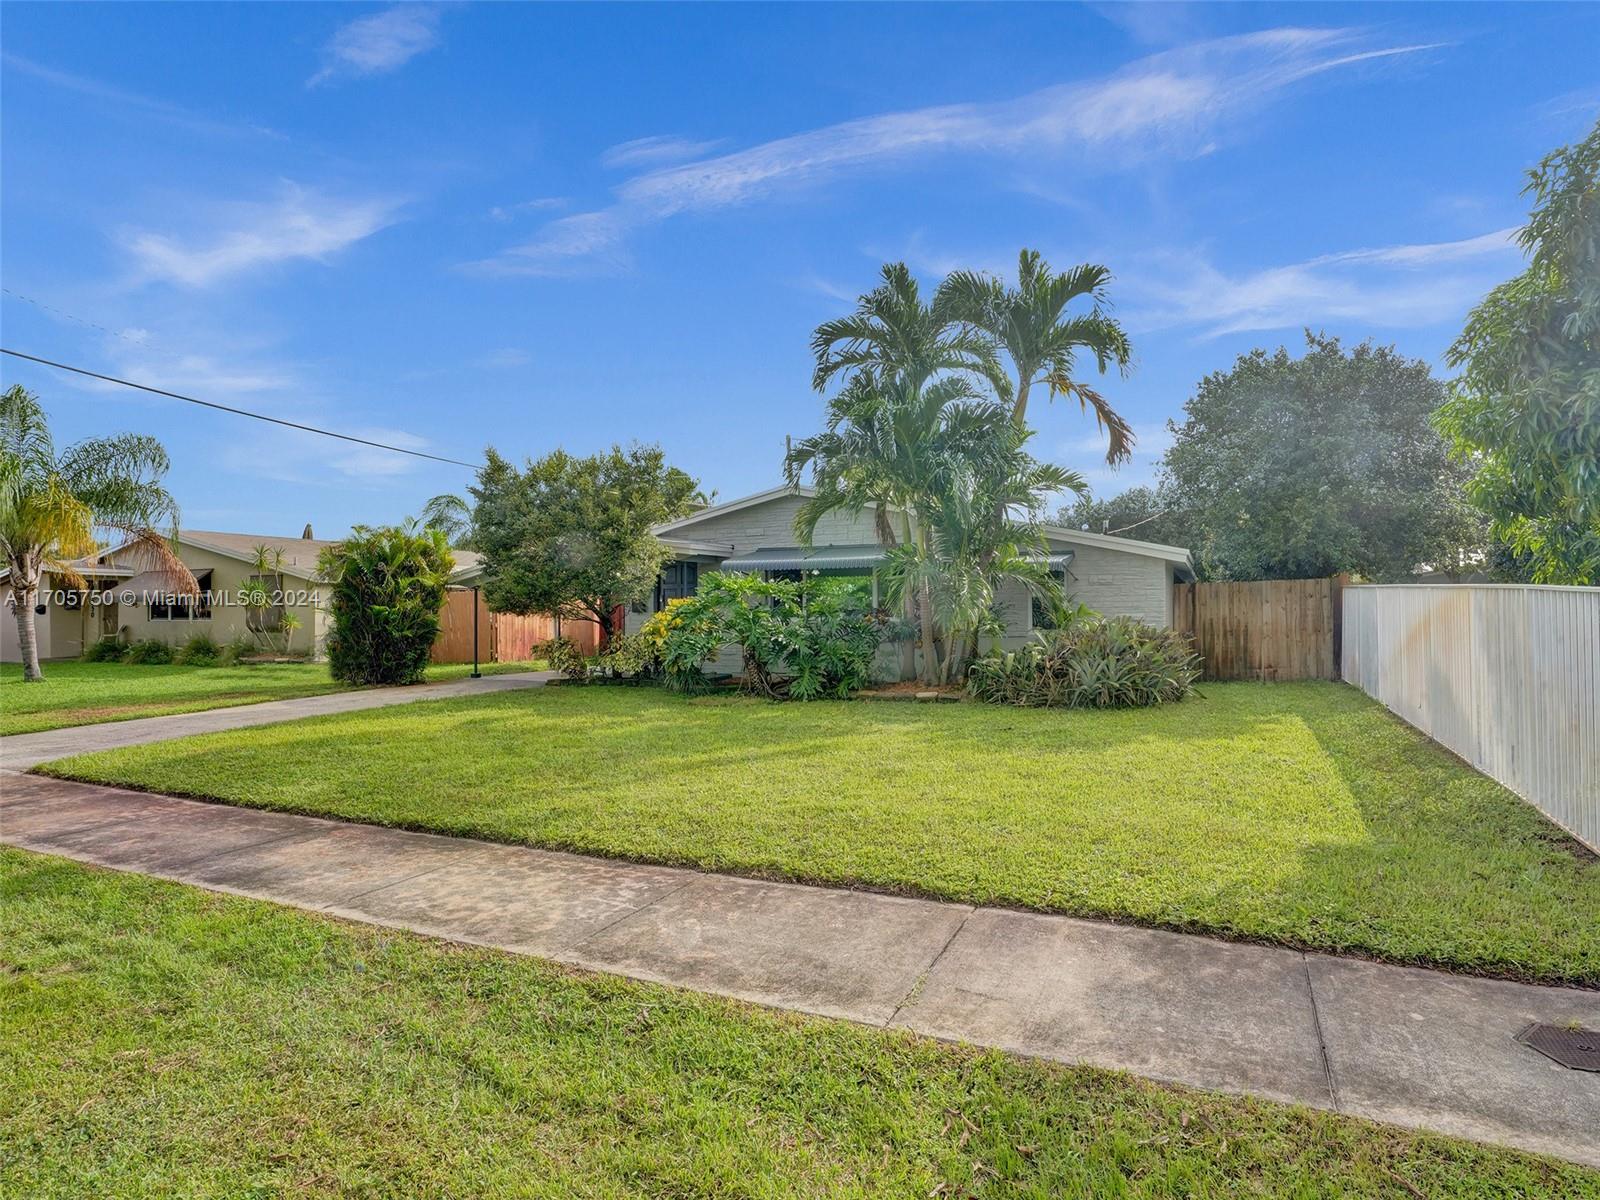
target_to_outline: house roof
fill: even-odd
[[[178,543],[212,551],[248,563],[255,562],[257,546],[282,552],[282,572],[307,580],[315,578],[317,560],[323,548],[336,544],[337,540],[181,529],[177,538]]]
[[[1191,553],[1186,548],[1086,532],[1066,527],[1047,525],[1041,530],[1047,538],[1135,554],[1167,561],[1182,575],[1191,580],[1194,576]],[[680,538],[661,536],[680,532],[706,520],[789,496],[811,497],[815,495],[815,489],[803,485],[793,486],[784,485],[755,493],[721,504],[706,507],[686,517],[654,527],[653,532],[676,550]]]
[[[1078,530],[1068,527],[1045,525],[1041,530],[1047,539],[1060,540],[1161,559],[1171,563],[1192,580],[1194,576],[1191,553],[1186,548],[1147,542]]]
[[[733,543],[704,541],[666,536],[657,538],[661,543],[671,549],[682,554],[715,557],[725,557],[733,553]]]
[[[807,497],[814,495],[814,489],[802,485],[796,486],[783,485],[726,502],[705,507],[685,517],[654,526],[652,532],[658,535],[682,529],[715,516],[720,516],[786,496],[797,495]]]
[[[450,584],[458,586],[470,586],[483,575],[483,556],[478,552],[461,549],[451,549],[455,564],[449,578]]]

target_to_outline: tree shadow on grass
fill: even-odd
[[[1210,686],[1205,697],[1158,710],[1083,713],[946,705],[694,701],[666,693],[604,688],[512,693],[330,717],[160,748],[151,786],[206,779],[235,802],[599,854],[1061,912],[1537,978],[1600,981],[1600,873],[1542,835],[1550,829],[1537,814],[1344,684]]]

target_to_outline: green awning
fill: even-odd
[[[881,546],[867,544],[811,547],[766,547],[724,560],[717,569],[726,571],[793,570],[869,570],[881,564],[886,556]]]

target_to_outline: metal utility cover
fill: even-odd
[[[1600,1032],[1578,1026],[1562,1026],[1534,1023],[1518,1034],[1516,1040],[1538,1051],[1554,1061],[1571,1069],[1600,1072]]]

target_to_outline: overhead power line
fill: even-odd
[[[0,353],[38,364],[165,397],[306,432],[392,452],[481,471],[483,464],[472,463],[312,426],[264,414],[205,400],[35,356],[0,346]]]

